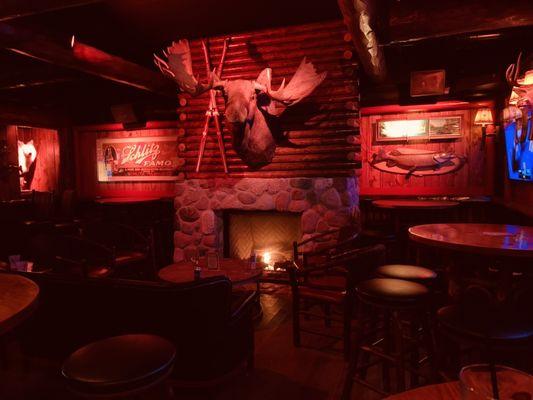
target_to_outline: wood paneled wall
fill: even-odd
[[[19,172],[16,166],[18,166],[17,135],[16,127],[11,125],[0,125],[0,201],[15,199],[20,196],[20,185]]]
[[[362,164],[360,182],[360,195],[401,195],[405,196],[422,195],[492,195],[494,179],[494,137],[490,135],[487,139],[485,149],[481,149],[481,127],[473,124],[477,107],[473,105],[463,104],[460,109],[447,109],[438,111],[398,113],[401,107],[381,107],[382,114],[365,115],[361,118]],[[400,147],[423,149],[441,152],[452,151],[467,158],[465,165],[459,170],[449,174],[423,177],[412,176],[408,179],[403,175],[395,174],[379,171],[371,166],[372,155],[382,148],[387,152]],[[462,139],[450,140],[442,140],[383,143],[378,144],[374,140],[377,121],[382,118],[393,119],[414,119],[421,118],[449,116],[453,115],[462,115],[463,131]],[[380,110],[376,108],[373,112]]]
[[[328,71],[327,79],[306,99],[284,112],[282,126],[289,140],[299,147],[278,147],[272,163],[258,170],[253,170],[244,164],[233,149],[229,132],[223,132],[230,175],[237,177],[245,176],[262,177],[293,176],[352,176],[359,165],[358,148],[359,121],[358,82],[358,66],[351,44],[351,40],[341,20],[332,22],[313,24],[209,38],[208,42],[213,66],[218,64],[224,38],[230,38],[222,79],[255,79],[264,68],[269,67],[273,69],[273,87],[277,88],[284,77],[290,79],[304,56],[315,65],[319,72]],[[224,175],[214,129],[210,132],[200,174],[194,173],[199,145],[209,99],[208,93],[198,98],[192,98],[187,95],[180,95],[179,119],[183,134],[184,151],[180,154],[186,160],[185,171],[187,177],[198,178]],[[194,72],[204,79],[206,74],[200,40],[193,40],[191,44]],[[220,110],[224,109],[223,99],[218,95],[217,100]]]

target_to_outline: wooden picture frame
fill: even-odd
[[[102,138],[96,140],[97,166],[97,176],[99,182],[149,181],[170,181],[177,180],[179,171],[178,140],[176,135],[170,136],[115,138]]]
[[[408,119],[381,119],[376,122],[377,126],[375,138],[377,142],[412,141],[421,140],[450,139],[455,139],[463,137],[463,118],[460,114],[451,116],[418,118]]]
[[[418,118],[416,119],[381,119],[377,121],[376,138],[377,142],[403,141],[414,140],[426,140],[429,138],[428,131],[428,118]]]
[[[449,139],[462,137],[463,133],[463,121],[462,116],[450,116],[446,117],[441,117],[429,118],[428,129],[429,136],[430,140],[433,139]]]
[[[416,97],[433,96],[444,95],[446,91],[445,83],[446,79],[446,75],[445,70],[441,69],[442,70],[413,71],[410,78],[410,97]]]

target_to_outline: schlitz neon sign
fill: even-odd
[[[175,180],[178,174],[179,160],[177,154],[177,136],[163,136],[161,137],[148,137],[97,139],[97,147],[98,180],[102,182],[117,181],[154,181]]]

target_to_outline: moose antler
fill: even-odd
[[[522,53],[520,53],[515,64],[510,64],[506,71],[506,76],[507,82],[511,85],[514,95],[518,102],[522,102],[526,101],[533,105],[533,84],[524,84],[525,79],[522,80],[518,79],[520,71],[520,67],[522,55]]]
[[[285,78],[282,82],[281,86],[275,91],[272,90],[271,85],[271,75],[272,73],[270,68],[266,68],[266,83],[265,91],[272,99],[280,102],[287,106],[294,105],[313,92],[314,89],[325,79],[327,72],[317,74],[316,70],[311,62],[308,63],[304,57],[297,70],[287,85],[285,85]]]
[[[193,76],[192,63],[192,59],[188,40],[179,40],[177,43],[173,42],[163,53],[167,60],[165,60],[154,53],[154,62],[162,73],[174,79],[177,83],[181,90],[185,91],[193,96],[197,96],[212,88],[213,84],[214,74],[210,74],[209,78],[210,82],[207,84],[199,84],[198,79]]]
[[[507,82],[512,86],[510,87],[519,86],[518,81],[519,72],[522,54],[523,53],[519,53],[517,60],[518,61],[514,64],[509,65],[506,71],[506,78]]]
[[[516,90],[526,90],[533,89],[533,84],[526,84],[517,77],[519,77],[521,60],[522,56],[522,53],[520,53],[515,64],[510,64],[506,71],[506,78],[509,84]]]

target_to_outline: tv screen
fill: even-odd
[[[509,178],[513,180],[533,182],[533,139],[530,126],[528,130],[525,125],[520,128],[520,124],[514,122],[505,127],[505,138]],[[531,121],[528,122],[531,126]]]

